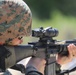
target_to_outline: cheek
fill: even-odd
[[[3,45],[5,43],[1,42],[0,41],[0,45]]]
[[[18,40],[18,42],[17,40],[15,44],[17,44],[17,45],[22,43],[24,41],[22,40]]]
[[[14,45],[18,45],[22,43],[24,41],[22,40],[16,39],[12,41],[13,46]]]

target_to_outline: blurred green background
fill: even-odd
[[[59,31],[59,35],[56,37],[54,37],[58,40],[66,40],[75,39],[76,37],[76,0],[24,0],[30,8],[32,12],[32,18],[33,16],[32,23],[32,29],[38,28],[42,26],[43,27],[50,27],[57,28]],[[26,41],[26,40],[31,41],[32,37],[30,40],[30,37],[26,37],[28,38],[24,38],[24,42],[23,43],[27,42]]]

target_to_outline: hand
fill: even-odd
[[[69,54],[68,56],[64,56],[62,57],[61,55],[57,54],[57,63],[61,65],[66,64],[72,61],[74,57],[75,59],[76,57],[76,46],[73,44],[71,44],[67,46]]]
[[[37,70],[38,71],[43,74],[44,74],[44,72],[46,61],[43,59],[35,57],[34,57],[30,59],[27,65],[27,66],[31,65],[35,67]]]

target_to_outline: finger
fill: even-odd
[[[67,48],[68,48],[69,56],[70,57],[72,58],[73,56],[72,45],[71,43]]]
[[[76,56],[76,47],[73,43],[71,46],[72,50],[72,53],[75,58]]]

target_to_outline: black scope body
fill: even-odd
[[[58,36],[58,32],[59,33],[57,29],[56,28],[48,27],[45,29],[42,27],[38,28],[40,29],[36,29],[32,30],[32,36],[35,37],[53,37]]]

